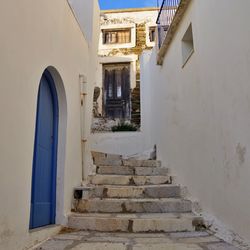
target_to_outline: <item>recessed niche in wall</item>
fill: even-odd
[[[193,53],[194,51],[193,35],[192,28],[192,24],[190,24],[182,39],[182,50],[183,66],[185,66],[185,65]]]

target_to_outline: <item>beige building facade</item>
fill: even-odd
[[[116,10],[102,11],[100,19],[101,30],[99,40],[99,49],[98,53],[99,59],[96,87],[100,92],[99,97],[95,101],[97,105],[97,109],[93,116],[103,118],[109,120],[125,120],[140,127],[140,74],[139,57],[143,50],[151,50],[155,44],[156,30],[156,21],[158,13],[158,9],[154,8],[143,8],[141,9],[132,9]],[[98,133],[98,127],[93,126],[93,131]]]
[[[86,112],[81,122],[81,111],[92,110],[92,95],[94,84],[94,78],[96,65],[98,38],[94,36],[99,32],[99,7],[97,1],[63,1],[59,0],[49,1],[45,0],[33,1],[7,1],[1,3],[0,11],[1,41],[0,52],[1,56],[0,63],[1,67],[0,74],[0,110],[1,115],[0,134],[1,141],[0,152],[0,195],[1,199],[0,214],[0,249],[8,250],[25,249],[59,231],[61,227],[56,225],[66,225],[67,217],[71,210],[71,203],[73,188],[81,183],[83,173],[83,150],[81,144],[82,135],[87,138],[90,133],[91,113]],[[32,176],[35,151],[34,147],[38,99],[45,73],[53,80],[58,103],[58,146],[57,150],[55,211],[54,226],[31,231],[30,222],[32,189],[34,180]],[[85,94],[82,101],[83,105],[81,107],[81,93]],[[84,2],[85,8],[77,8]],[[87,141],[84,149],[88,149]],[[81,21],[80,16],[86,18]]]
[[[151,142],[150,137],[146,136],[150,133],[150,123],[148,114],[150,109],[149,90],[151,85],[143,85],[143,76],[140,72],[140,56],[144,50],[150,51],[155,44],[156,34],[156,23],[158,12],[158,8],[142,8],[138,9],[110,10],[101,12],[99,45],[98,56],[99,60],[96,78],[96,88],[99,89],[99,95],[96,101],[95,99],[93,104],[98,106],[98,111],[94,110],[94,115],[92,127],[91,144],[92,150],[97,151],[115,153],[127,155],[138,154],[145,151],[151,150],[154,146]],[[125,116],[109,117],[105,109],[107,96],[108,92],[105,89],[105,69],[109,71],[113,72],[120,68],[122,69],[126,67],[128,75],[127,88],[128,95]],[[136,131],[119,132],[111,133],[111,128],[123,120],[136,125]]]

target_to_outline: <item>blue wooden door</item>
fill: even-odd
[[[58,115],[58,105],[56,92],[53,80],[49,73],[45,72],[42,77],[40,83],[37,106],[36,131],[35,139],[33,164],[32,183],[31,211],[30,222],[30,229],[31,229],[48,225],[55,223],[56,195],[56,181],[57,149],[57,137]]]

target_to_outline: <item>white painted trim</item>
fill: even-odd
[[[56,199],[56,224],[62,225],[66,225],[67,221],[67,218],[64,213],[64,189],[65,181],[64,183],[65,177],[64,175],[65,171],[65,162],[66,142],[67,120],[67,105],[66,94],[64,86],[63,81],[58,71],[54,67],[50,66],[47,69],[51,74],[54,81],[57,92],[59,109],[59,113],[58,134],[58,142],[57,165],[57,176]]]
[[[137,61],[138,59],[138,55],[126,55],[122,56],[111,56],[103,57],[99,57],[99,62],[100,64],[109,63],[117,63],[130,62]]]
[[[136,55],[129,55],[127,56],[123,56],[115,57],[117,56],[105,57],[99,57],[99,63],[101,64],[101,68],[102,66],[102,64],[115,63],[130,63],[130,85],[131,89],[135,88],[136,86],[136,61],[138,60],[138,56]],[[101,83],[103,86],[103,77],[102,72],[103,72],[102,67],[101,71]]]
[[[154,47],[155,45],[155,41],[153,42],[150,41],[149,30],[151,27],[155,27],[158,25],[154,22],[149,22],[151,23],[146,23],[146,46],[149,47]]]
[[[132,48],[136,46],[136,24],[132,23],[123,23],[121,24],[113,24],[105,25],[101,26],[101,29],[99,43],[99,50],[110,50],[118,48]],[[118,44],[103,44],[103,37],[102,30],[115,30],[123,28],[122,29],[130,28],[131,30],[131,41],[130,43]]]

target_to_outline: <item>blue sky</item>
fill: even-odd
[[[149,7],[156,7],[157,5],[157,0],[99,0],[100,6],[100,8],[104,10],[107,9],[113,9],[130,8]],[[162,0],[159,0],[159,2],[162,2]]]

